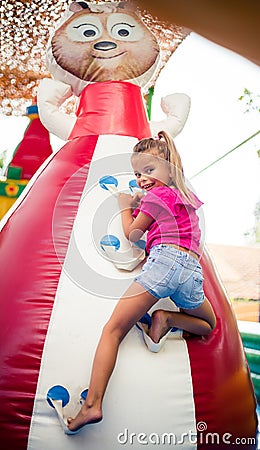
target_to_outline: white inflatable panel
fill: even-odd
[[[51,386],[62,385],[69,391],[70,401],[63,409],[65,419],[70,415],[74,416],[80,408],[80,392],[88,387],[94,354],[103,326],[111,314],[117,301],[131,282],[140,267],[131,272],[120,271],[109,261],[105,258],[99,246],[99,240],[104,234],[113,233],[125,245],[120,222],[120,217],[116,199],[110,192],[100,188],[98,181],[102,175],[112,175],[118,178],[118,189],[127,189],[128,181],[133,178],[129,158],[136,139],[117,136],[101,136],[98,142],[74,226],[66,259],[61,275],[44,350],[36,395],[28,445],[29,450],[68,450],[88,448],[92,450],[114,450],[122,448],[153,448],[160,445],[166,449],[172,448],[174,440],[180,443],[183,450],[192,450],[196,448],[194,433],[193,440],[186,434],[196,432],[195,416],[189,358],[185,340],[180,336],[174,339],[168,339],[159,353],[149,352],[143,340],[142,333],[134,326],[120,346],[117,363],[106,393],[103,406],[104,420],[98,424],[89,425],[72,437],[64,434],[56,413],[46,401],[46,395]],[[120,174],[115,163],[114,173],[107,174],[104,169],[112,164],[106,165],[106,158],[112,158],[116,155],[119,167],[126,167]],[[174,304],[167,299],[161,302],[160,307],[174,308]],[[116,150],[120,145],[121,159]]]

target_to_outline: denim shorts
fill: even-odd
[[[201,265],[194,257],[187,253],[166,244],[160,244],[151,248],[149,256],[142,269],[141,273],[135,277],[135,281],[142,285],[146,291],[158,299],[168,297],[175,303],[177,307],[185,309],[192,309],[197,308],[203,304],[205,296],[203,290],[203,277]]]

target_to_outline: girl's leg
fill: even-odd
[[[74,419],[68,417],[68,427],[71,431],[75,431],[89,423],[99,422],[102,418],[102,402],[105,391],[116,362],[119,344],[133,326],[158,300],[150,294],[139,284],[134,281],[116,306],[109,320],[103,330],[95,355],[93,363],[91,377],[87,397],[79,413]]]
[[[202,335],[207,335],[216,327],[216,318],[210,302],[205,298],[204,303],[200,307],[190,310],[183,309],[179,312],[174,312],[162,310],[155,310],[152,316],[152,325],[149,334],[152,340],[157,343],[164,334],[172,327],[176,327],[195,334]]]

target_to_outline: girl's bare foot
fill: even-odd
[[[158,343],[163,336],[170,330],[171,326],[168,322],[169,316],[168,312],[164,310],[157,310],[153,312],[152,317],[152,324],[149,333],[149,335],[154,342]]]
[[[71,431],[77,431],[87,424],[90,424],[100,422],[102,419],[102,411],[99,409],[92,407],[88,407],[85,403],[77,415],[74,419],[72,417],[68,417],[67,421],[68,425],[68,429]]]

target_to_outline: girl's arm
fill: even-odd
[[[133,197],[128,194],[118,193],[118,200],[119,206],[121,210],[121,217],[123,229],[125,235],[131,242],[135,242],[139,240],[152,223],[153,219],[141,212],[137,216],[135,219],[132,216],[132,211]]]

